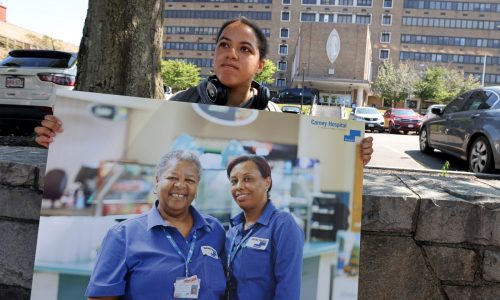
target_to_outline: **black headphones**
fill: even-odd
[[[206,93],[209,99],[213,104],[220,105],[226,105],[227,101],[228,93],[228,88],[221,83],[215,75],[211,75],[208,79],[206,90]],[[257,89],[257,95],[255,95],[252,104],[252,108],[262,110],[266,108],[270,99],[270,92],[268,88],[260,84],[255,81],[252,81],[251,87]]]

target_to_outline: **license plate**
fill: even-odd
[[[411,123],[410,125],[409,123],[408,128],[413,128],[414,127]]]
[[[374,124],[368,124],[368,127],[374,127]]]
[[[6,77],[6,82],[5,84],[6,88],[24,88],[24,78],[16,77]]]

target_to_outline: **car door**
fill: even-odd
[[[429,131],[429,141],[432,146],[444,151],[450,152],[450,148],[448,144],[448,136],[450,128],[450,121],[454,116],[456,114],[462,111],[464,105],[472,92],[468,92],[458,96],[444,108],[442,115],[435,118],[429,121],[428,125]]]
[[[496,95],[489,91],[483,90],[479,90],[473,92],[464,104],[462,111],[455,113],[449,120],[449,128],[447,137],[449,146],[451,151],[465,159],[467,155],[467,145],[471,136],[475,133],[482,130],[485,120],[484,116],[485,114],[491,106],[497,99]]]

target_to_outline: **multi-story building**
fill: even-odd
[[[370,97],[370,84],[381,62],[389,59],[396,63],[403,61],[413,61],[417,67],[422,69],[435,64],[449,65],[463,71],[465,75],[472,74],[488,85],[500,84],[500,2],[492,0],[456,0],[448,1],[414,0],[199,0],[166,0],[164,30],[164,59],[184,59],[202,67],[202,75],[207,76],[213,71],[212,59],[217,29],[226,20],[242,15],[254,20],[261,26],[269,39],[270,49],[269,57],[279,68],[275,84],[270,88],[277,90],[286,87],[309,86],[320,89],[322,101],[354,102],[358,105],[374,104],[378,106],[383,105],[376,97]]]
[[[10,50],[21,49],[45,49],[66,51],[73,52],[77,52],[79,47],[50,37],[18,26],[14,24],[7,22],[7,7],[1,4],[0,5],[0,59],[5,58]]]

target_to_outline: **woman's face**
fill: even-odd
[[[264,61],[260,59],[260,55],[258,47],[258,40],[252,28],[238,21],[227,26],[223,31],[217,43],[215,53],[215,74],[221,83],[230,88],[236,88],[245,85],[249,85],[255,75],[261,71],[264,65]]]
[[[196,195],[197,188],[199,181],[197,166],[193,163],[188,161],[178,161],[166,167],[160,177],[155,178],[157,181],[156,186],[159,199],[159,207],[160,211],[165,213],[170,216],[177,216],[188,211],[189,208]]]
[[[231,190],[232,196],[241,209],[245,210],[250,209],[250,210],[261,206],[267,202],[267,191],[270,187],[271,181],[271,177],[263,178],[254,161],[245,161],[235,166],[231,171],[230,176]]]

